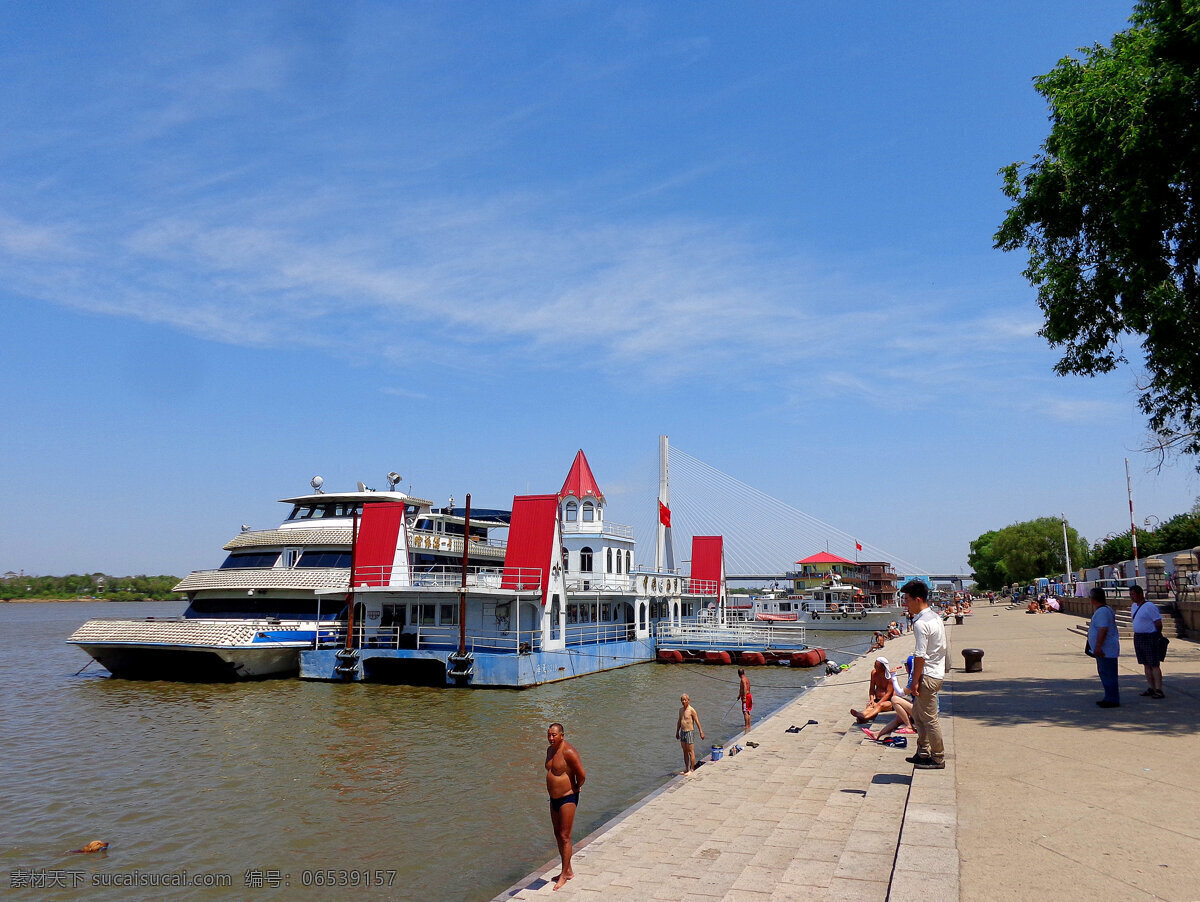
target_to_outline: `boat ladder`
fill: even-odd
[[[473,675],[473,656],[469,653],[451,652],[447,658],[448,667],[446,676],[458,683],[465,683]]]
[[[341,648],[334,654],[338,661],[334,669],[336,673],[345,678],[352,678],[357,675],[359,667],[359,650],[355,648]]]

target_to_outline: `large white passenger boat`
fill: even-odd
[[[187,595],[188,605],[182,617],[127,620],[93,619],[81,626],[67,641],[78,645],[117,677],[153,679],[235,679],[297,674],[300,649],[314,647],[322,629],[331,630],[345,621],[354,551],[355,525],[367,507],[386,506],[403,511],[411,528],[412,564],[415,570],[435,570],[462,559],[465,511],[451,507],[434,508],[432,503],[397,490],[398,475],[390,474],[388,491],[371,491],[361,484],[355,492],[324,493],[320,476],[313,479],[314,493],[280,500],[290,508],[286,519],[273,530],[243,530],[223,547],[229,553],[219,568],[194,571],[174,588]],[[504,559],[503,543],[490,540],[489,531],[507,527],[509,511],[475,511],[469,542],[471,566],[495,566]]]
[[[451,504],[440,508],[396,489],[400,476],[389,474],[389,490],[325,493],[319,478],[313,480],[314,493],[281,500],[291,512],[275,530],[244,530],[225,546],[228,556],[218,569],[194,571],[175,588],[187,596],[188,606],[182,617],[87,621],[69,638],[117,677],[153,679],[238,679],[296,674],[311,679],[423,682],[441,685],[527,686],[653,659],[655,626],[690,619],[711,600],[724,598],[723,566],[712,555],[711,571],[686,577],[669,568],[636,566],[633,530],[605,520],[605,501],[581,450],[558,494],[515,496],[511,510],[473,510]]]

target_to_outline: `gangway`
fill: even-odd
[[[655,631],[657,648],[663,650],[679,650],[800,651],[806,648],[806,631],[803,625],[776,626],[769,624],[751,623],[711,624],[690,622],[686,623],[663,622],[658,624]]]

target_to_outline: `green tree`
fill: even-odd
[[[1041,334],[1062,353],[1055,372],[1091,376],[1112,370],[1126,359],[1123,341],[1134,335],[1141,341],[1146,376],[1139,381],[1139,405],[1155,434],[1154,447],[1200,455],[1200,66],[1200,0],[1138,0],[1128,29],[1114,36],[1111,46],[1082,47],[1083,59],[1067,57],[1033,83],[1049,104],[1052,129],[1032,164],[1014,163],[1002,169],[1004,193],[1014,202],[995,238],[998,249],[1028,249],[1029,263],[1024,273],[1034,287],[1045,319]]]
[[[1013,524],[1002,529],[985,533],[971,543],[968,560],[974,571],[977,584],[983,589],[996,589],[1013,582],[1024,582],[1040,577],[1064,573],[1066,569],[1061,518],[1056,517],[1044,517]],[[1067,533],[1073,567],[1082,566],[1088,551],[1087,542],[1068,524]]]
[[[973,569],[975,582],[983,589],[995,589],[1011,583],[1010,579],[992,544],[998,532],[989,530],[970,543],[968,563]]]

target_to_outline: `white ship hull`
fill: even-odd
[[[299,650],[313,647],[316,633],[315,624],[233,620],[111,620],[95,619],[84,624],[67,640],[81,648],[116,677],[134,679],[201,680],[233,680],[295,675],[299,671]]]

